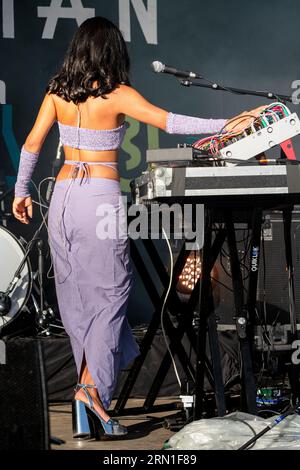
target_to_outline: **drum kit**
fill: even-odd
[[[11,210],[6,201],[11,200],[10,196],[14,188],[6,189],[6,185],[0,176],[0,337],[19,335],[23,332],[34,329],[36,334],[48,336],[56,333],[56,329],[63,330],[62,325],[56,314],[56,308],[49,305],[46,299],[43,283],[45,259],[43,247],[44,241],[41,237],[41,231],[44,225],[44,219],[29,242],[23,236],[15,234],[7,228],[7,223],[13,216]],[[37,247],[38,255],[37,270],[33,270],[30,256]]]

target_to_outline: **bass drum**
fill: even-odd
[[[3,227],[0,227],[0,291],[5,292],[13,279],[16,271],[25,255],[25,250],[21,243],[10,231]],[[14,289],[10,294],[11,303],[11,307],[8,313],[2,317],[0,314],[0,333],[2,328],[15,320],[27,302],[32,288],[31,265],[28,257],[20,274],[20,278]]]

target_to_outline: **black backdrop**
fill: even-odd
[[[128,45],[132,63],[132,84],[150,101],[170,111],[204,117],[229,117],[247,109],[263,104],[266,100],[194,88],[183,88],[175,78],[165,75],[154,75],[149,65],[156,59],[179,68],[197,71],[210,79],[224,84],[245,88],[277,91],[284,94],[292,93],[292,81],[300,79],[298,26],[300,15],[300,3],[296,0],[213,1],[193,0],[0,0],[0,59],[1,63],[0,84],[1,121],[0,164],[9,187],[14,184],[20,148],[32,126],[49,78],[58,68],[70,39],[79,23],[89,16],[99,15],[106,16],[121,27]],[[130,180],[138,175],[146,168],[145,159],[145,148],[175,146],[178,141],[184,141],[186,137],[172,136],[129,119],[130,127],[120,155],[121,182],[124,193],[128,192]],[[146,301],[144,288],[137,276],[129,308],[129,317],[134,325],[148,320],[152,312],[152,305]],[[55,125],[44,144],[34,176],[36,183],[51,174],[51,164],[55,156],[58,140],[58,132]],[[8,225],[14,233],[22,234],[29,238],[41,219],[35,206],[35,218],[30,227],[23,227],[20,223],[11,220]],[[297,110],[297,106],[292,105],[290,109]]]

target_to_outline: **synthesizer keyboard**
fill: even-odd
[[[232,119],[229,123],[229,131],[225,128],[221,133],[203,138],[193,143],[193,147],[204,153],[218,159],[231,159],[230,165],[235,165],[234,160],[248,160],[254,157],[258,157],[268,150],[280,145],[287,150],[287,143],[294,137],[300,133],[300,126],[299,119],[296,113],[292,113],[283,103],[275,102],[261,109],[258,114],[248,114],[248,119],[245,117],[239,121],[239,117]],[[237,119],[236,127],[234,124],[235,119]],[[243,119],[246,126],[243,127]]]
[[[278,121],[273,123],[266,127],[246,136],[240,136],[240,138],[219,150],[219,153],[222,158],[233,158],[247,160],[260,154],[280,144],[285,141],[294,137],[300,133],[300,124],[299,119],[296,113],[294,113]]]

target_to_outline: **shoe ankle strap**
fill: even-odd
[[[75,389],[75,393],[76,391],[77,393],[78,389],[82,389],[85,394],[87,399],[89,403],[89,407],[92,409],[94,408],[93,403],[92,397],[91,396],[89,392],[88,393],[88,388],[98,388],[94,385],[90,384],[84,384],[78,383]]]
[[[85,384],[77,383],[77,387],[82,388],[97,388],[96,385],[92,384]]]

